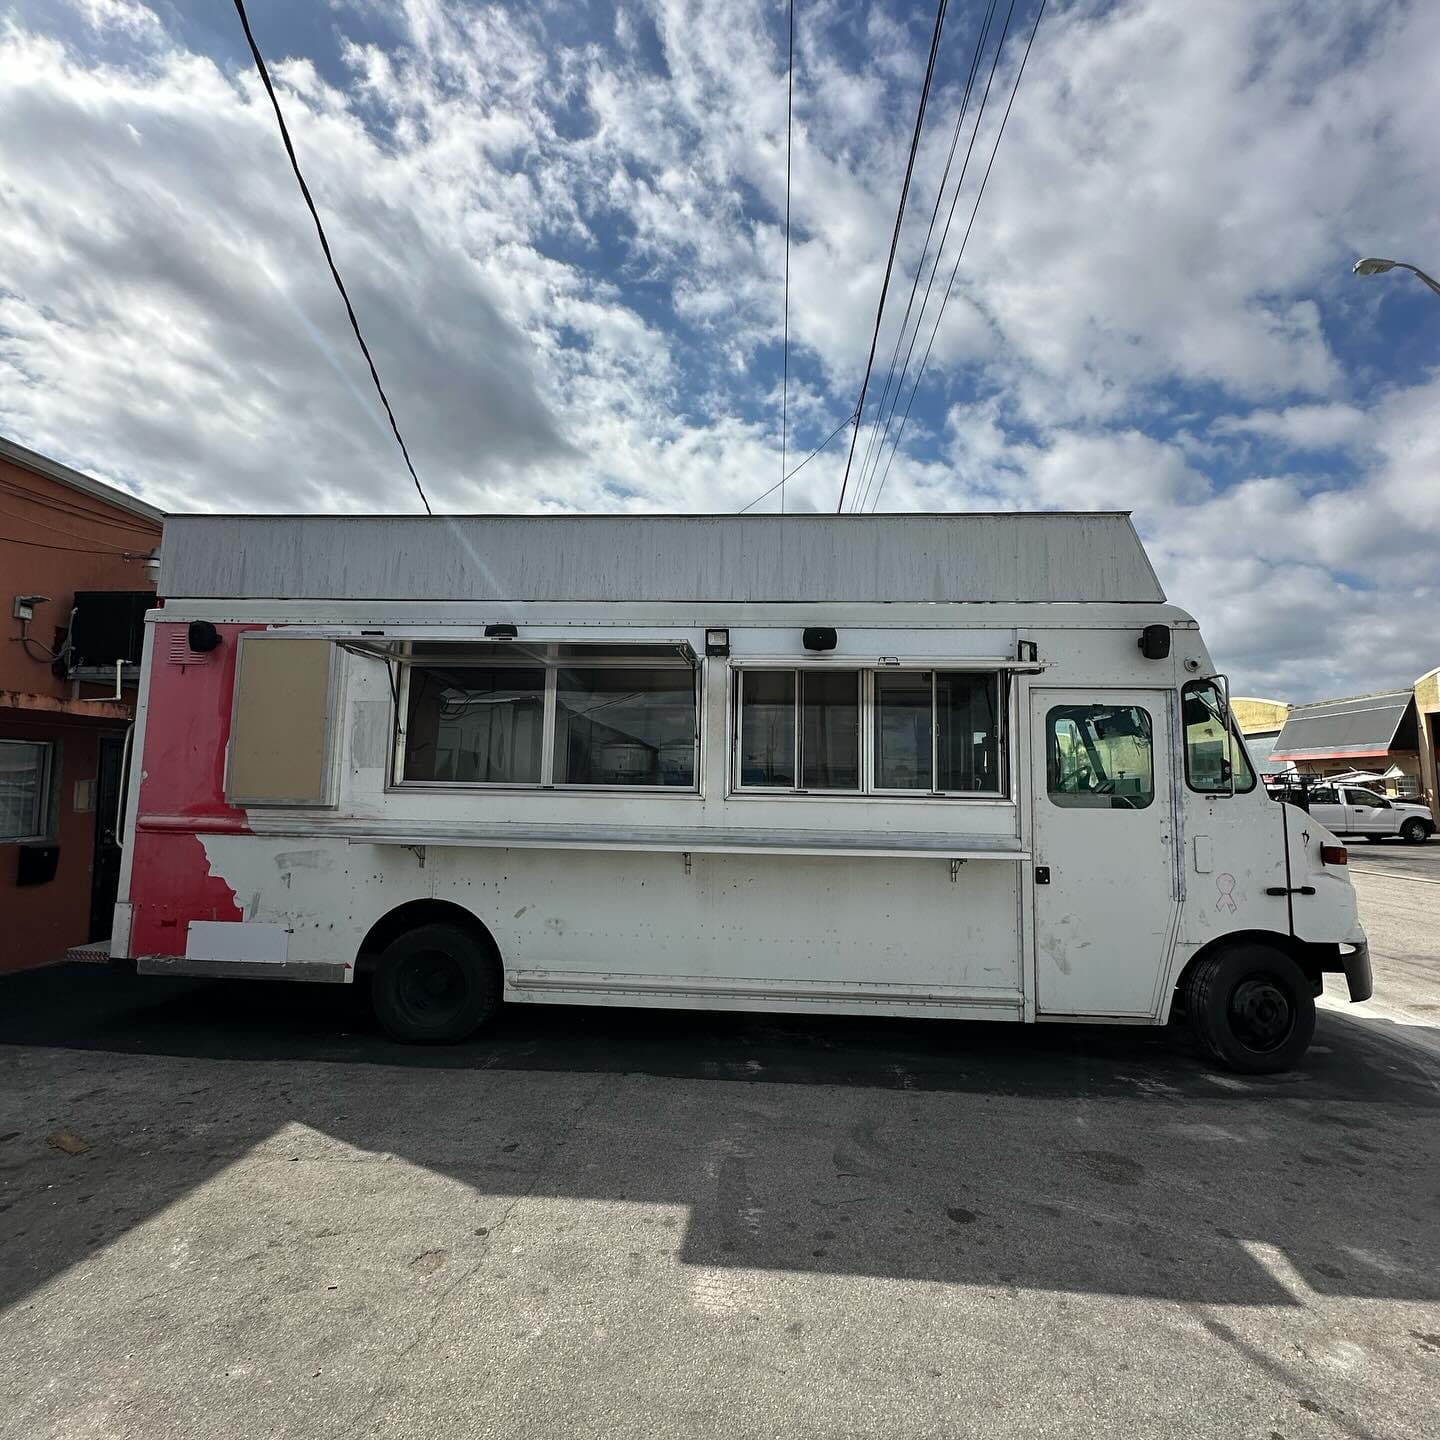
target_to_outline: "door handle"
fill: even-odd
[[[1051,872],[1049,866],[1037,866],[1035,870],[1035,883],[1038,885],[1047,885],[1051,883]]]

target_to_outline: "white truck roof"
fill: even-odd
[[[1127,513],[825,515],[259,516],[177,515],[167,519],[159,591],[166,598],[634,602],[1099,602],[1154,604],[1166,598]]]

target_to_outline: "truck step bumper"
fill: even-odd
[[[1352,1003],[1364,1002],[1373,996],[1373,982],[1368,943],[1363,941],[1352,945],[1341,945],[1341,957]]]

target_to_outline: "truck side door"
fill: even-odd
[[[1309,813],[1335,835],[1349,834],[1349,816],[1340,791],[1332,787],[1317,787],[1312,791],[1308,807]]]
[[[1356,833],[1371,835],[1391,834],[1396,831],[1395,814],[1383,797],[1368,789],[1350,787],[1346,792],[1348,819]]]
[[[1400,831],[1400,814],[1381,793],[1364,789],[1358,789],[1350,792],[1365,821],[1365,835],[1393,835]]]
[[[1034,841],[1033,900],[1037,1006],[1042,1015],[1142,1016],[1153,1012],[1159,977],[1168,957],[1179,906],[1171,773],[1172,746],[1170,696],[1164,691],[1038,689],[1031,692],[1033,754],[1032,819]]]

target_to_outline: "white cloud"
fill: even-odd
[[[1386,289],[1349,280],[1347,261],[1366,250],[1418,254],[1440,227],[1440,197],[1426,171],[1440,116],[1440,6],[1372,0],[1221,0],[1180,10],[1166,0],[1083,0],[1047,13],[930,363],[948,418],[926,395],[884,484],[882,508],[1132,507],[1174,599],[1198,612],[1240,685],[1302,696],[1387,682],[1429,668],[1430,562],[1440,530],[1440,383],[1347,368],[1337,326],[1370,326]],[[442,509],[736,509],[778,478],[785,65],[779,10],[758,0],[661,0],[620,10],[611,36],[571,41],[564,12],[409,0],[384,18],[403,44],[363,44],[354,9],[332,7],[347,75],[267,46],[298,149],[418,468]],[[0,29],[0,188],[0,430],[178,508],[409,508],[413,499],[253,75],[188,51],[134,0],[72,0],[69,29],[22,0],[24,18]],[[853,406],[868,343],[925,48],[919,19],[821,1],[798,15],[791,308],[790,465]],[[908,295],[978,16],[956,8],[893,291]],[[833,508],[846,453],[843,435],[786,487],[790,508]],[[962,233],[1024,38],[1017,31],[1000,67],[953,234]],[[1330,472],[1269,473],[1279,445],[1293,465],[1322,456]]]
[[[1328,404],[1291,406],[1278,411],[1255,411],[1247,416],[1225,416],[1216,421],[1211,430],[1218,435],[1250,435],[1274,441],[1296,451],[1323,450],[1360,443],[1370,430],[1370,419],[1356,406],[1343,403]]]

